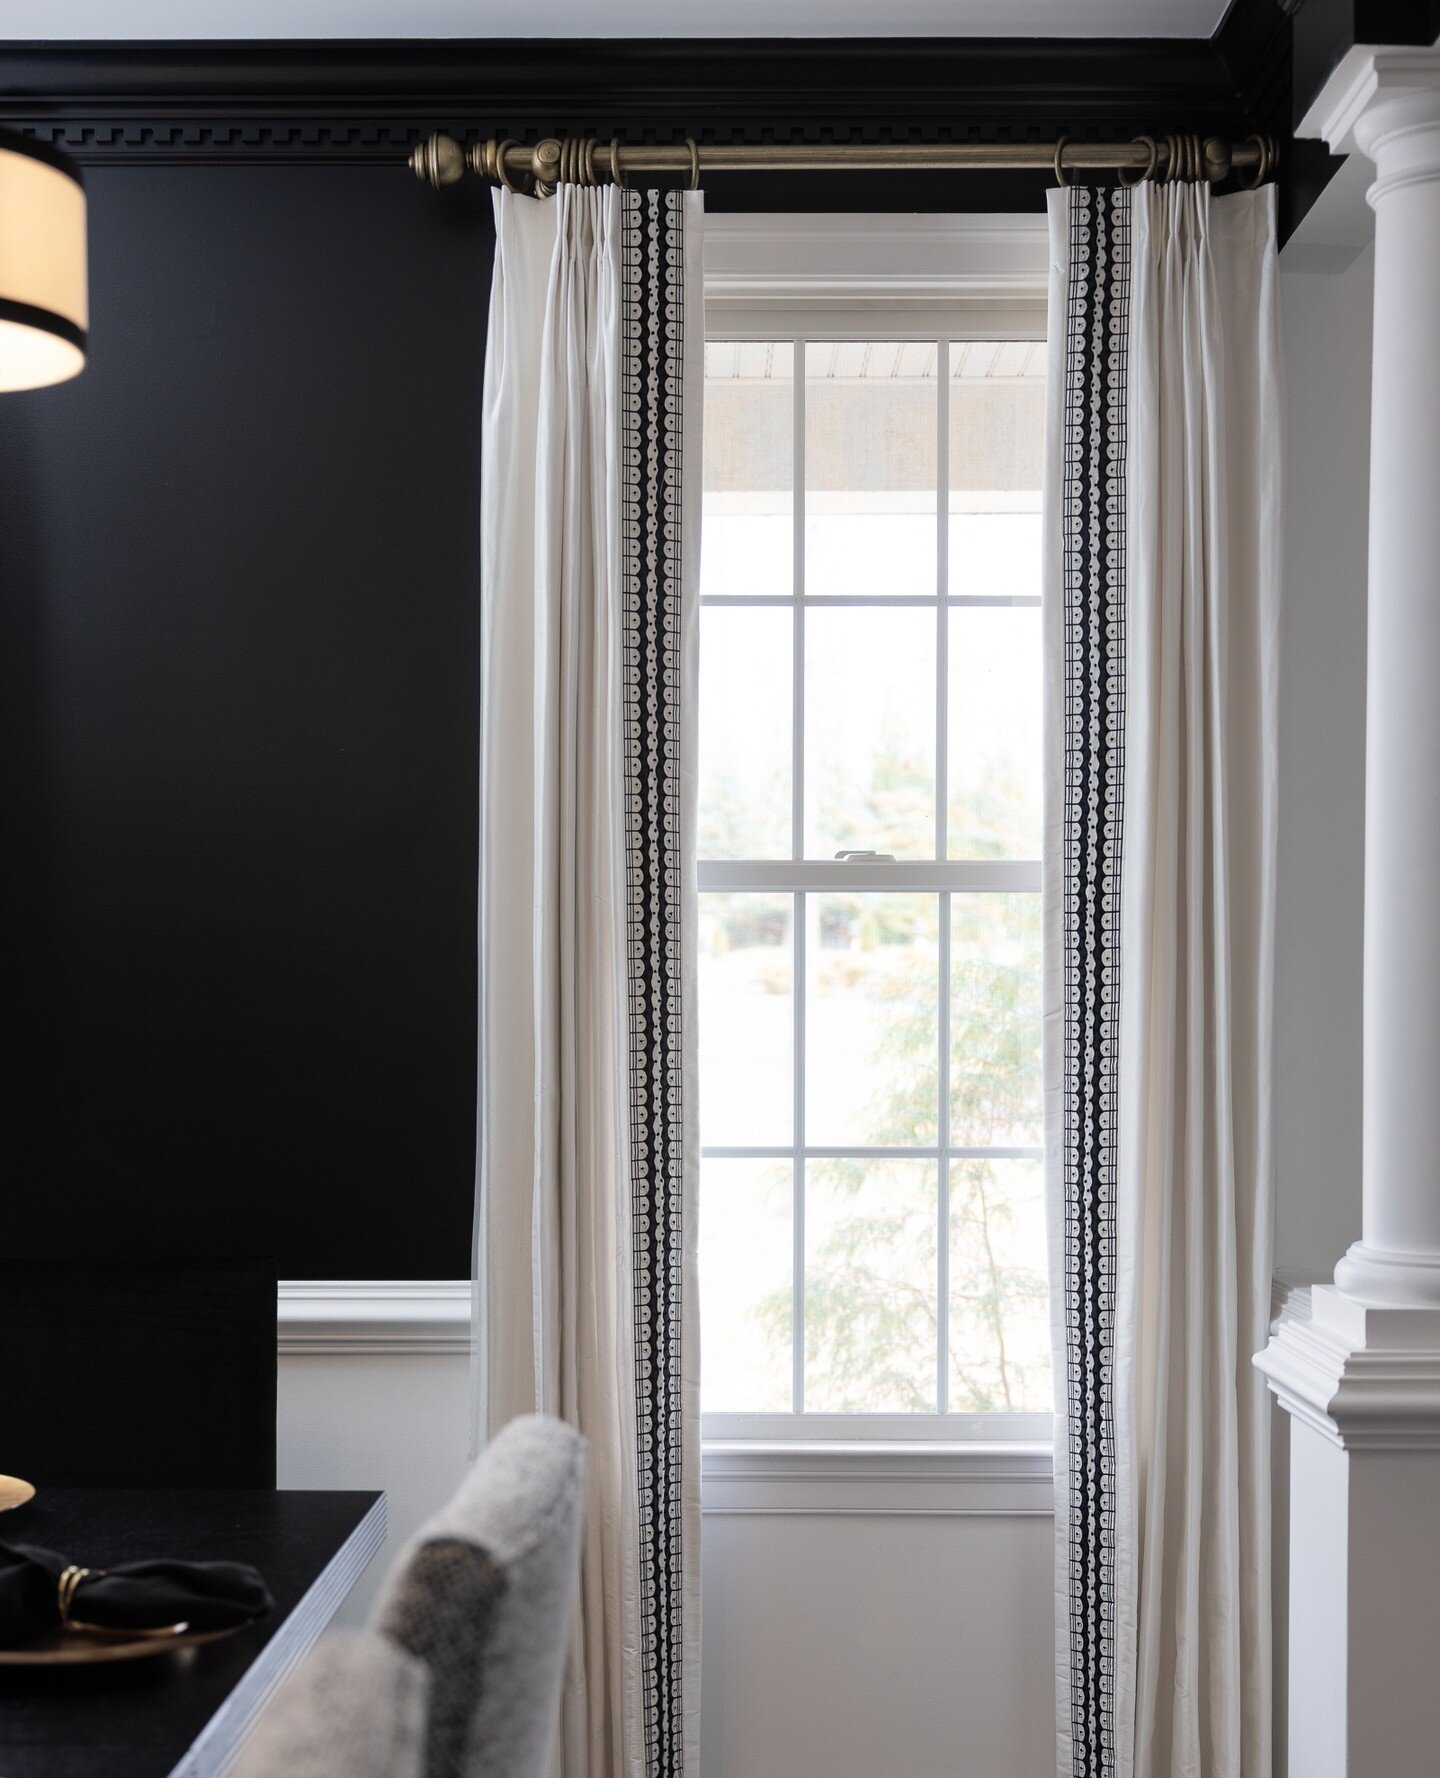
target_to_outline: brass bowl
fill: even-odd
[[[217,1630],[193,1632],[184,1624],[137,1631],[109,1631],[80,1626],[58,1628],[20,1648],[0,1649],[0,1668],[80,1665],[126,1661],[180,1649],[224,1638],[249,1625],[241,1624]]]
[[[8,1510],[25,1504],[35,1497],[36,1489],[32,1484],[19,1478],[0,1474],[0,1511]]]

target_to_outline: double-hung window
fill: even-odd
[[[706,350],[702,578],[699,1001],[701,1058],[701,1279],[705,1429],[710,1437],[1013,1438],[1047,1433],[1051,1391],[1041,1150],[1040,907],[1040,492],[1045,346],[1033,337],[978,337],[956,317],[871,306],[843,328],[712,329]]]

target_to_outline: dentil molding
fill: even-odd
[[[392,164],[401,177],[410,146],[435,129],[462,136],[584,134],[681,141],[687,132],[704,142],[1049,139],[1064,128],[1078,139],[1165,129],[1236,135],[1273,124],[1251,115],[1236,85],[1249,69],[1232,68],[1220,45],[1199,39],[880,38],[447,41],[0,43],[0,83],[7,123],[64,147],[84,163],[180,165],[225,162]]]

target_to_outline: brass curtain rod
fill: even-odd
[[[417,176],[437,189],[456,183],[468,171],[513,190],[548,197],[561,182],[595,186],[607,180],[623,187],[639,174],[680,175],[695,189],[703,172],[754,172],[1050,170],[1061,185],[1077,170],[1110,171],[1130,185],[1148,177],[1165,184],[1177,180],[1218,182],[1235,172],[1245,186],[1256,187],[1274,170],[1279,154],[1273,136],[1253,135],[1240,143],[1196,135],[1140,136],[1128,142],[1084,142],[1063,135],[1053,143],[822,144],[698,145],[690,138],[678,145],[627,145],[590,138],[546,138],[531,146],[509,139],[462,144],[445,133],[435,133],[413,149],[408,162]]]

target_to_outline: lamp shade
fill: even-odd
[[[80,170],[65,154],[20,133],[0,127],[0,390],[28,389],[61,381],[77,374],[85,364],[87,318],[86,251],[86,205]]]

